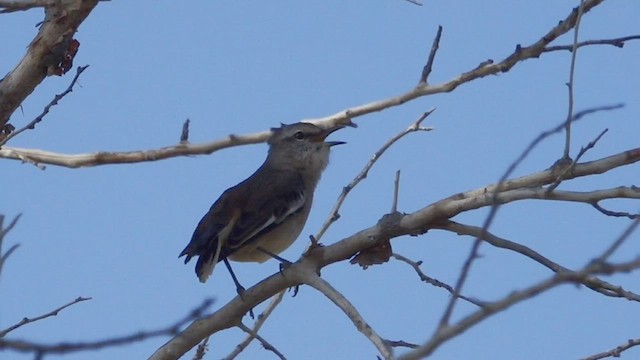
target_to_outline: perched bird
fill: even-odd
[[[219,261],[224,261],[239,291],[242,289],[228,263],[228,259],[241,262],[263,262],[279,254],[291,245],[301,233],[310,212],[314,191],[323,171],[328,164],[330,147],[345,143],[338,141],[325,141],[326,137],[343,126],[324,129],[309,123],[297,123],[272,129],[272,135],[268,141],[269,149],[266,159],[256,172],[240,183],[226,190],[214,203],[198,224],[189,243],[178,257],[186,256],[185,265],[194,255],[199,257],[194,269],[201,283],[206,281]]]

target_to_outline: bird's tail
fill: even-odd
[[[189,262],[193,256],[198,256],[198,260],[195,267],[196,274],[202,283],[206,282],[209,277],[212,273],[217,263],[222,260],[221,255],[222,246],[221,242],[216,240],[212,246],[198,249],[194,249],[188,245],[179,256],[180,257],[187,255],[184,261],[185,264]]]

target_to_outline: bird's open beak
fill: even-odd
[[[313,141],[319,142],[323,141],[332,133],[345,127],[345,126],[341,125],[326,129],[315,137]],[[337,145],[345,144],[347,142],[337,141],[325,141],[325,144],[329,145],[331,147]]]

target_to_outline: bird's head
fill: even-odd
[[[309,123],[304,123],[300,122],[289,125],[282,124],[280,128],[272,128],[272,135],[268,142],[270,147],[269,152],[269,158],[275,166],[287,168],[317,170],[318,174],[327,166],[329,158],[329,152],[330,148],[336,145],[345,144],[341,141],[326,141],[326,138],[332,133],[344,127],[345,126],[337,126],[325,129]]]

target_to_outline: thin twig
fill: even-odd
[[[568,89],[568,112],[565,124],[565,146],[562,159],[566,160],[570,159],[571,126],[573,117],[574,97],[574,81],[575,67],[577,55],[579,27],[583,13],[584,5],[584,0],[580,0],[580,4],[577,10],[577,17],[574,29],[574,35],[569,78],[567,85]]]
[[[543,53],[557,51],[574,51],[574,47],[579,48],[586,46],[601,45],[609,45],[621,48],[624,46],[626,41],[635,40],[640,40],[640,35],[631,35],[633,36],[628,36],[617,38],[612,39],[592,40],[585,41],[568,45],[548,46],[542,51]]]
[[[623,212],[611,211],[606,209],[599,205],[600,204],[596,201],[596,202],[592,203],[592,205],[595,209],[599,211],[605,215],[615,217],[626,217],[633,220],[639,217],[640,217],[640,213],[632,214],[628,212]]]
[[[541,141],[554,134],[561,131],[565,126],[565,121],[557,126],[541,133],[533,140],[514,162],[512,162],[504,173],[500,178],[493,192],[493,204],[490,208],[489,212],[482,226],[483,232],[487,232],[495,217],[500,206],[496,201],[496,198],[503,189],[504,183],[517,167]],[[467,258],[464,263],[454,289],[455,293],[450,299],[438,325],[438,330],[446,327],[453,312],[458,295],[465,282],[473,262],[477,256],[479,248],[482,242],[482,236],[478,236],[474,242]],[[570,121],[574,122],[589,114],[600,111],[608,111],[621,108],[622,104],[596,107],[581,111],[573,115]]]
[[[629,339],[626,344],[621,345],[611,350],[597,354],[581,359],[582,360],[597,360],[606,358],[611,357],[619,358],[621,355],[621,353],[633,347],[640,345],[640,339]]]
[[[631,223],[615,241],[605,251],[602,255],[593,261],[594,263],[598,264],[602,264],[606,262],[610,256],[612,256],[615,251],[625,242],[640,224],[640,216],[631,222]]]
[[[404,262],[410,265],[415,271],[419,277],[421,281],[428,283],[436,287],[442,288],[446,290],[451,294],[454,294],[454,289],[449,285],[436,279],[432,278],[428,276],[420,269],[420,265],[422,265],[422,261],[415,262],[397,253],[393,253],[392,256],[396,259],[400,261]],[[469,302],[479,307],[482,307],[487,303],[459,294],[457,296],[464,300]]]
[[[81,302],[93,299],[90,297],[78,297],[72,301],[49,312],[45,314],[31,318],[25,317],[19,322],[1,331],[0,332],[0,338],[2,338],[12,331],[13,331],[25,325],[39,321],[52,316],[57,316],[59,312],[63,310],[80,302]]]
[[[400,175],[401,171],[397,170],[395,175],[394,186],[394,192],[393,201],[391,209],[391,213],[393,213],[397,212],[398,205],[399,189]]]
[[[183,124],[180,139],[180,144],[185,144],[189,142],[188,137],[189,139],[189,129],[190,119],[187,118]]]
[[[257,339],[262,344],[265,349],[270,351],[277,355],[281,360],[286,360],[286,357],[272,345],[265,339],[256,332],[242,323],[241,321],[237,326],[251,336]]]
[[[575,168],[575,166],[585,153],[596,145],[597,143],[608,130],[609,129],[605,129],[593,140],[586,145],[587,146],[582,147],[580,151],[576,157],[569,166],[566,167],[558,176],[557,181],[547,187],[547,191],[551,192],[557,188],[563,180],[564,176]]]
[[[111,338],[103,340],[83,342],[64,342],[56,344],[44,344],[32,342],[16,340],[9,340],[0,338],[0,350],[6,349],[24,353],[33,353],[37,356],[42,356],[45,354],[62,354],[82,351],[95,350],[143,341],[151,337],[166,336],[173,336],[177,334],[184,325],[193,321],[201,317],[206,310],[212,304],[212,300],[207,299],[182,319],[167,327],[158,330],[148,331],[142,331],[129,335]]]
[[[323,294],[344,312],[353,323],[357,329],[369,339],[378,350],[384,359],[392,359],[393,357],[392,352],[385,342],[377,333],[366,321],[359,312],[356,307],[329,283],[314,273],[310,273],[305,282],[306,283]]]
[[[203,360],[205,355],[208,350],[208,342],[210,337],[208,336],[197,345],[196,351],[192,359],[193,360]]]
[[[482,235],[484,240],[491,245],[500,248],[513,251],[529,258],[541,264],[556,273],[561,272],[574,272],[573,270],[566,268],[551,260],[532,249],[523,245],[497,236],[487,231],[483,234],[482,228],[451,221],[436,225],[435,228],[450,231],[460,235],[464,235],[477,237]],[[622,287],[614,285],[602,280],[594,276],[585,278],[583,284],[592,290],[610,297],[624,298],[633,301],[640,302],[640,295],[624,290]]]
[[[318,242],[333,222],[337,221],[340,216],[339,213],[341,206],[350,192],[356,185],[367,177],[369,171],[377,161],[393,144],[406,135],[413,132],[422,131],[430,131],[433,129],[431,128],[422,127],[421,124],[427,117],[435,111],[434,107],[423,114],[406,129],[402,131],[390,139],[377,151],[374,154],[358,175],[346,186],[342,190],[329,216],[318,233],[314,237],[315,241]]]
[[[15,244],[10,247],[7,251],[3,253],[2,250],[5,235],[7,234],[14,228],[21,216],[21,214],[16,215],[6,228],[4,226],[4,222],[5,216],[0,213],[0,276],[2,273],[3,267],[9,256],[19,248],[20,244]]]
[[[432,71],[433,64],[434,62],[435,56],[439,47],[439,44],[443,28],[440,24],[438,27],[437,33],[433,41],[431,49],[428,58],[427,62],[423,68],[420,79],[418,85],[426,85],[430,74]]]
[[[79,77],[90,65],[85,66],[79,66],[73,79],[67,88],[62,93],[55,95],[53,99],[45,106],[41,114],[22,128],[11,133],[7,137],[0,141],[0,147],[1,147],[14,137],[27,130],[36,128],[34,126],[43,120],[43,119],[49,112],[52,107],[58,104],[59,101],[72,91]]]
[[[582,283],[584,278],[595,274],[602,273],[611,274],[631,271],[640,267],[640,257],[626,263],[614,264],[590,265],[577,272],[560,272],[548,279],[521,290],[512,292],[507,296],[497,301],[490,303],[484,308],[478,310],[463,318],[455,324],[441,329],[424,344],[410,352],[399,357],[399,360],[415,360],[422,359],[433,353],[436,349],[449,340],[461,334],[472,327],[495,314],[506,310],[512,306],[532,298],[545,292],[562,284],[569,283]]]
[[[247,337],[240,343],[239,343],[231,353],[224,358],[224,360],[231,360],[236,358],[240,353],[246,349],[255,337],[251,334],[257,333],[276,307],[279,305],[283,298],[285,293],[285,289],[274,296],[269,304],[262,313],[258,315],[257,319],[254,324],[252,329],[253,333],[248,333]]]
[[[394,341],[390,340],[384,340],[388,347],[404,347],[413,349],[418,347],[419,345],[411,343],[401,340]]]

